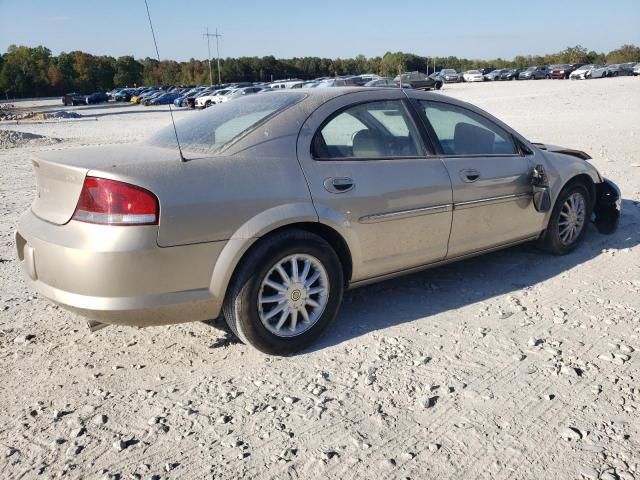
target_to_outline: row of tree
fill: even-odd
[[[209,84],[211,75],[215,82],[218,77],[216,61],[211,62],[211,69],[208,61],[192,59],[186,62],[167,60],[159,61],[149,58],[138,60],[131,56],[114,57],[93,55],[79,50],[54,56],[45,46],[32,47],[11,45],[0,57],[0,91],[8,98],[18,98],[59,95],[71,91],[86,93],[111,89],[115,86]],[[625,45],[606,54],[588,50],[579,45],[554,54],[530,56],[518,56],[513,59],[473,60],[455,57],[425,57],[403,52],[387,52],[381,57],[366,57],[360,54],[354,58],[334,59],[311,57],[299,57],[288,59],[277,59],[273,56],[229,58],[220,60],[220,74],[223,82],[246,81],[269,81],[285,78],[313,79],[318,77],[368,73],[375,73],[385,76],[394,76],[400,72],[416,70],[429,73],[445,68],[452,68],[458,71],[487,67],[503,68],[564,63],[619,63],[640,61],[640,47],[633,45]]]

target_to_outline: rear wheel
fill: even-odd
[[[580,243],[586,234],[587,224],[591,215],[591,205],[589,192],[582,183],[574,183],[569,185],[560,193],[548,224],[542,244],[546,250],[555,255],[564,255],[575,249]]]
[[[443,85],[442,82],[436,82],[435,87],[436,90],[440,90],[441,89]]]
[[[317,235],[302,230],[292,230],[275,234],[262,240],[243,260],[233,278],[226,295],[223,310],[225,318],[231,330],[244,342],[267,354],[284,355],[296,352],[312,344],[334,320],[342,299],[344,282],[342,266],[336,253],[327,242]]]

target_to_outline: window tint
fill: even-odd
[[[518,150],[510,135],[500,127],[483,117],[471,111],[452,105],[435,102],[427,102],[421,101],[422,110],[433,128],[444,154],[449,155],[492,155],[517,154]]]
[[[417,138],[418,136],[402,101],[379,101],[356,105],[340,112],[331,118],[315,135],[312,147],[312,153],[315,158],[331,159],[348,158],[373,158],[415,157],[420,155],[420,149]]]

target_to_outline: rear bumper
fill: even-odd
[[[610,234],[616,231],[619,223],[621,212],[621,192],[616,184],[605,178],[603,182],[596,185],[596,202],[594,206],[594,210],[595,218],[594,222],[600,233],[606,234]]]
[[[122,227],[108,227],[72,221],[64,225],[54,225],[39,219],[30,211],[22,215],[15,237],[18,257],[29,284],[39,293],[65,308],[86,317],[105,323],[139,326],[159,325],[211,319],[219,315],[222,301],[209,291],[213,266],[226,242],[217,242],[171,247],[159,247],[156,242],[158,226]]]

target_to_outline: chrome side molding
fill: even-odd
[[[447,212],[453,210],[453,205],[451,204],[442,205],[404,210],[386,213],[374,214],[364,216],[359,219],[359,223],[367,224],[413,217]]]

